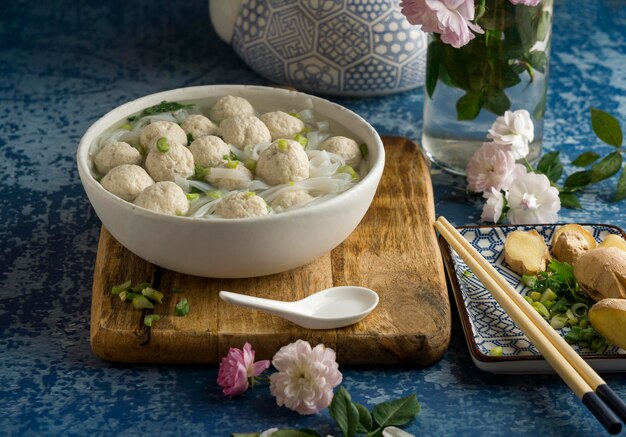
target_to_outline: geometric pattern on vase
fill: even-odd
[[[323,94],[362,96],[388,94],[414,88],[423,84],[425,67],[426,35],[415,27],[410,25],[400,12],[399,4],[393,0],[269,0],[244,0],[240,13],[236,20],[232,41],[233,48],[253,70],[272,81],[293,86],[300,90]]]
[[[489,351],[494,347],[499,346],[503,348],[503,356],[540,356],[538,351],[474,275],[469,277],[464,274],[469,268],[453,249],[451,249],[457,279],[476,345],[483,355],[489,355]],[[491,263],[495,268],[519,293],[525,296],[527,289],[521,282],[520,276],[511,270],[505,262],[503,251],[505,238],[509,233],[519,229],[526,230],[535,229],[543,236],[546,242],[550,242],[553,234],[558,225],[548,225],[544,226],[515,226],[472,228],[466,228],[459,230],[465,239]],[[594,235],[596,241],[601,241],[607,234],[619,232],[614,228],[601,225],[583,226]],[[582,356],[595,354],[586,346],[577,345],[571,345]],[[618,355],[622,353],[617,346],[609,346],[603,355]],[[570,330],[569,326],[558,330],[562,336]]]

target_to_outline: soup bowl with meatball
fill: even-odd
[[[140,98],[114,109],[93,124],[82,138],[77,151],[79,175],[90,202],[107,230],[126,248],[153,264],[178,272],[205,277],[232,278],[261,276],[285,271],[305,264],[335,248],[354,230],[370,206],[384,168],[384,151],[381,139],[371,125],[350,110],[321,98],[290,90],[246,85],[213,85],[172,90]]]

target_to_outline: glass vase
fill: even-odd
[[[431,160],[448,171],[464,175],[467,162],[474,153],[487,140],[487,132],[497,117],[508,110],[526,109],[530,114],[534,124],[534,140],[530,145],[529,161],[536,159],[541,153],[544,115],[548,80],[548,68],[553,6],[553,0],[543,0],[536,6],[514,5],[508,0],[485,0],[483,12],[478,12],[476,22],[484,31],[463,47],[456,48],[442,42],[438,34],[430,34],[427,59],[422,145]]]

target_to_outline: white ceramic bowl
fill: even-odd
[[[382,141],[372,126],[359,116],[347,109],[324,99],[298,92],[275,88],[239,85],[212,85],[171,90],[143,97],[116,108],[97,121],[87,130],[78,147],[77,159],[80,178],[90,201],[100,219],[111,234],[130,251],[154,264],[175,271],[198,276],[224,278],[254,277],[281,272],[303,265],[328,252],[340,244],[356,227],[369,207],[381,177],[384,165],[384,151]],[[195,103],[205,114],[216,100],[225,95],[235,95],[247,98],[259,112],[281,109],[286,110],[310,108],[321,118],[329,120],[333,134],[350,136],[365,143],[369,150],[369,172],[352,188],[324,202],[304,208],[264,217],[240,219],[206,219],[163,215],[136,206],[119,198],[105,190],[94,178],[90,152],[95,150],[98,136],[130,115],[164,100]]]

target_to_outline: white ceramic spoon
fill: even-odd
[[[280,316],[300,326],[310,329],[331,329],[343,327],[354,324],[364,318],[377,306],[379,299],[378,294],[368,288],[353,286],[341,286],[323,290],[313,294],[301,300],[289,302],[267,299],[224,291],[220,291],[219,295],[222,300],[235,305],[253,308]]]

